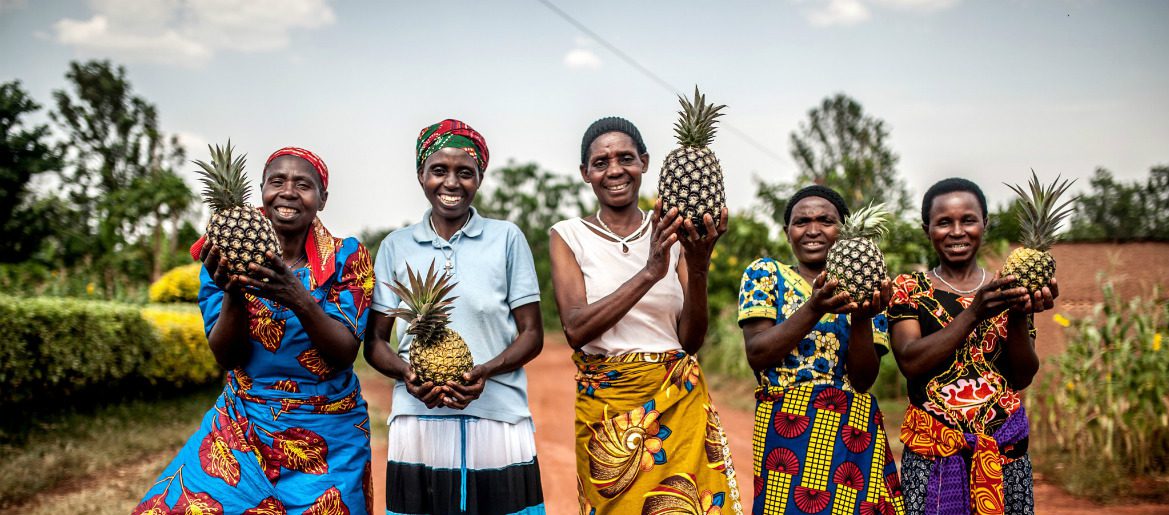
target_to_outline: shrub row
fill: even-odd
[[[181,387],[213,381],[221,375],[207,346],[199,312],[190,306],[147,308],[118,303],[60,298],[19,298],[0,295],[0,406],[35,402],[39,405],[83,393],[105,396],[144,386]]]

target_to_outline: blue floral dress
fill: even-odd
[[[782,362],[759,372],[753,441],[754,514],[819,513],[904,513],[900,482],[875,397],[868,393],[855,391],[849,382],[846,368],[850,333],[850,316],[827,314]],[[739,297],[738,322],[761,318],[783,323],[811,296],[812,288],[795,270],[768,257],[751,262],[743,274]],[[879,357],[888,352],[887,322],[883,314],[873,318],[873,337]]]
[[[252,353],[245,366],[230,371],[223,391],[189,440],[148,491],[133,514],[195,513],[212,514],[363,514],[372,511],[371,473],[368,412],[352,367],[334,368],[322,358],[293,311],[267,300],[247,295]],[[318,222],[314,227],[309,265],[294,272],[327,315],[343,324],[359,341],[363,336],[373,283],[372,264],[365,248],[355,238],[332,238]],[[203,269],[199,304],[209,334],[218,319],[224,294]]]

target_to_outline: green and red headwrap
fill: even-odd
[[[489,159],[489,151],[483,136],[464,122],[453,119],[447,119],[422,129],[418,137],[416,147],[416,168],[420,171],[427,158],[442,148],[456,148],[467,152],[476,162],[481,173],[486,171]]]

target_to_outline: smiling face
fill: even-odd
[[[432,214],[453,222],[464,222],[482,179],[482,175],[475,160],[467,152],[460,149],[447,147],[439,150],[427,158],[418,174],[418,179],[426,197],[432,207]]]
[[[648,165],[649,158],[648,154],[639,154],[635,143],[631,137],[621,132],[608,132],[596,138],[589,146],[587,161],[580,168],[584,182],[591,184],[594,193],[601,204],[613,208],[622,208],[637,203],[641,178]]]
[[[809,196],[798,201],[793,208],[789,225],[785,228],[785,232],[797,260],[803,265],[814,270],[818,270],[824,267],[829,249],[837,240],[841,222],[841,218],[835,206],[826,199],[816,196]]]
[[[283,234],[299,234],[308,230],[319,211],[324,209],[327,198],[327,192],[323,191],[319,176],[314,168],[307,160],[294,156],[282,156],[273,160],[264,170],[261,192],[263,206],[276,231]]]
[[[942,262],[951,266],[964,266],[976,258],[986,226],[986,221],[982,215],[982,208],[977,197],[972,192],[958,191],[939,195],[934,198],[929,213],[929,222],[925,230],[937,254]]]

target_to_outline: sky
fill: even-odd
[[[491,189],[491,169],[513,162],[535,162],[554,172],[578,176],[580,137],[593,119],[616,114],[634,121],[644,135],[652,160],[641,193],[652,193],[663,157],[675,146],[672,129],[679,105],[674,93],[700,86],[709,100],[729,106],[712,147],[722,162],[731,212],[757,210],[755,181],[793,181],[797,172],[787,140],[823,98],[843,92],[890,128],[889,144],[901,158],[897,169],[916,199],[936,180],[959,175],[980,182],[994,207],[1012,198],[1003,181],[1022,182],[1032,168],[1046,181],[1058,175],[1081,179],[1072,189],[1082,192],[1096,167],[1106,167],[1123,180],[1145,180],[1150,167],[1169,161],[1169,2],[1125,0],[841,0],[710,1],[524,0],[419,2],[339,0],[0,0],[0,83],[16,79],[41,105],[50,106],[71,60],[107,59],[124,66],[135,93],[158,106],[162,131],[180,136],[190,158],[207,158],[206,144],[230,140],[250,157],[249,174],[258,181],[262,160],[276,148],[292,145],[313,149],[330,167],[330,200],[321,217],[337,236],[417,222],[428,205],[415,179],[414,144],[420,128],[450,116],[466,121],[485,136],[492,156],[483,188]],[[546,1],[594,33],[595,38],[557,14]],[[192,165],[181,172],[196,188]]]

